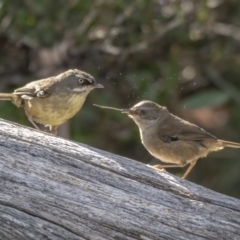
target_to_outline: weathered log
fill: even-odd
[[[172,175],[164,171],[158,171],[138,162],[81,144],[56,137],[38,131],[5,121],[0,121],[0,239],[6,240],[23,239],[91,239],[95,240],[120,239],[140,239],[144,240],[155,239],[240,239],[240,201],[236,199],[217,193]]]

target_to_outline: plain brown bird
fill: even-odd
[[[170,113],[167,108],[150,101],[142,101],[128,109],[119,109],[96,105],[99,107],[118,110],[126,114],[132,118],[139,127],[142,142],[145,147],[153,156],[162,161],[167,163],[171,163],[173,165],[155,165],[154,167],[159,169],[177,167],[183,167],[188,164],[191,164],[183,176],[185,179],[194,166],[199,158],[205,157],[209,152],[221,150],[225,147],[240,148],[240,144],[228,141],[220,140],[203,129],[180,118]]]
[[[34,81],[27,84],[21,88],[16,89],[13,93],[0,93],[0,100],[10,100],[18,107],[23,107],[28,118],[35,128],[39,129],[36,123],[40,123],[49,128],[50,132],[55,135],[57,134],[57,128],[75,115],[81,108],[89,92],[95,88],[103,88],[103,86],[96,83],[94,78],[89,74],[79,70],[75,69],[73,70],[69,70],[59,75],[40,80]]]

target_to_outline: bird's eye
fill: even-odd
[[[146,115],[147,113],[147,111],[145,110],[141,110],[141,115]]]
[[[81,84],[85,82],[84,81],[83,79],[79,79],[79,83]]]

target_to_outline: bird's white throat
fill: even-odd
[[[87,88],[85,87],[77,87],[70,90],[75,93],[80,93],[87,92]]]

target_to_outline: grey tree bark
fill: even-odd
[[[0,121],[0,239],[6,240],[49,239],[90,239],[94,240],[121,239],[140,239],[145,240],[158,239],[240,239],[240,201],[236,199],[217,193],[172,175],[164,171],[157,171],[138,162],[81,144],[56,137],[38,131],[5,121]]]

